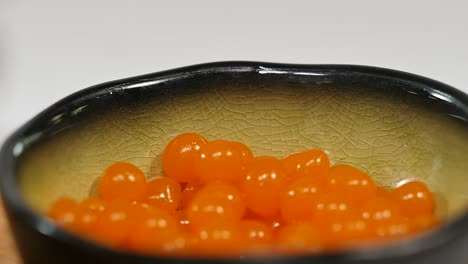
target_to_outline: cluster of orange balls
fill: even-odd
[[[59,198],[52,206],[48,214],[54,221],[68,230],[82,237],[113,248],[154,255],[235,257],[249,255],[294,254],[305,254],[365,245],[406,237],[438,226],[433,195],[424,183],[416,181],[408,182],[391,191],[378,187],[366,173],[350,165],[340,165],[330,166],[329,158],[323,151],[315,149],[291,154],[281,159],[270,157],[255,157],[247,146],[241,143],[222,140],[210,141],[195,133],[185,133],[174,138],[165,149],[162,158],[164,176],[147,180],[143,172],[132,164],[120,162],[108,167],[99,180],[99,196],[88,198],[78,203],[70,198]]]

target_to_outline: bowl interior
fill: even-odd
[[[447,94],[414,82],[362,72],[336,71],[312,71],[305,73],[288,73],[248,71],[221,72],[178,75],[170,78],[143,78],[127,83],[108,86],[97,95],[88,100],[79,99],[65,106],[55,109],[42,124],[41,133],[30,136],[35,143],[24,151],[19,164],[19,184],[25,199],[36,211],[44,212],[56,198],[65,195],[81,199],[95,192],[96,180],[107,166],[116,161],[127,161],[136,164],[150,177],[162,176],[160,157],[165,146],[175,135],[186,132],[198,132],[210,140],[223,138],[242,142],[251,147],[256,156],[270,155],[280,158],[289,153],[318,147],[327,151],[333,164],[345,163],[352,164],[366,171],[381,185],[393,187],[404,179],[418,179],[426,182],[436,194],[439,215],[449,220],[465,211],[468,200],[468,182],[465,178],[468,167],[464,154],[468,152],[466,113]]]

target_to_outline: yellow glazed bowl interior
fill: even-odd
[[[27,203],[38,212],[45,212],[54,200],[65,195],[81,200],[95,191],[96,180],[107,166],[117,161],[127,161],[139,166],[149,178],[161,176],[161,156],[164,148],[173,137],[183,132],[197,132],[209,140],[224,139],[242,142],[251,147],[256,156],[269,155],[280,158],[289,153],[315,148],[326,150],[329,154],[332,164],[349,163],[369,173],[378,184],[391,188],[406,179],[418,179],[427,183],[436,194],[438,215],[449,220],[465,212],[468,201],[468,182],[465,178],[468,167],[465,156],[468,151],[467,127],[443,93],[432,93],[412,83],[385,77],[377,77],[362,73],[355,76],[330,72],[284,74],[265,68],[252,73],[240,70],[236,73],[211,72],[180,76],[152,80],[140,79],[109,91],[102,95],[60,111],[50,119],[47,135],[24,153],[19,164],[19,185]]]

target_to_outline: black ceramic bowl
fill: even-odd
[[[78,92],[58,102],[37,116],[15,132],[4,144],[0,158],[0,173],[1,192],[14,235],[25,263],[240,263],[464,263],[468,263],[468,216],[466,212],[468,186],[466,154],[468,149],[467,127],[468,111],[468,96],[454,88],[426,78],[398,71],[371,67],[339,65],[293,65],[247,62],[224,62],[193,66],[105,83]],[[332,163],[352,163],[371,174],[380,185],[393,186],[403,179],[416,178],[424,181],[437,193],[438,213],[447,223],[441,229],[421,237],[380,248],[308,256],[276,257],[269,256],[253,259],[187,259],[141,256],[112,250],[86,242],[60,229],[44,217],[43,213],[58,196],[68,195],[80,200],[93,191],[92,185],[103,169],[113,162],[123,160],[135,163],[151,177],[160,175],[159,157],[168,140],[177,134],[188,131],[201,133],[209,139],[221,138],[241,141],[252,147],[254,154],[281,156],[288,153],[309,148],[321,148],[329,151]]]

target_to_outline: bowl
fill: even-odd
[[[17,130],[3,145],[0,158],[0,190],[12,230],[22,258],[27,263],[248,263],[443,263],[468,263],[468,215],[466,210],[468,202],[468,164],[464,155],[468,152],[468,96],[452,87],[424,77],[394,70],[363,66],[341,65],[295,65],[254,62],[220,62],[192,66],[104,83],[80,91],[54,104]],[[329,153],[332,164],[351,163],[369,173],[378,184],[391,187],[406,179],[418,179],[426,182],[436,194],[437,214],[445,220],[443,227],[429,234],[383,247],[301,256],[230,259],[189,259],[138,255],[114,250],[87,242],[61,229],[45,218],[44,213],[54,200],[64,194],[80,200],[95,191],[96,180],[104,169],[113,162],[124,161],[136,164],[150,177],[161,176],[160,158],[164,147],[173,136],[185,132],[198,132],[210,140],[220,138],[239,141],[251,146],[255,155],[271,155],[279,157],[291,152],[320,147]]]

